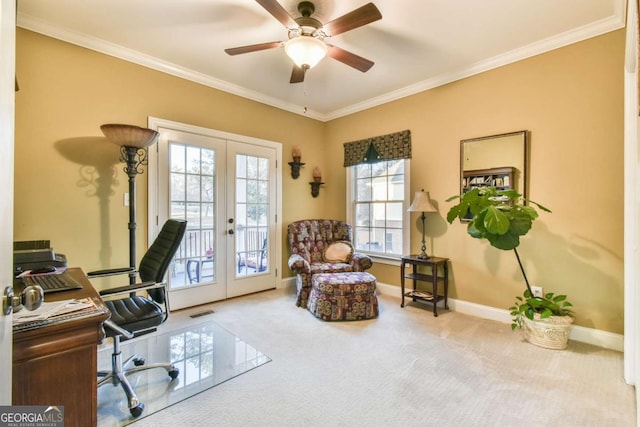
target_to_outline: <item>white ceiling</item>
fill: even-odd
[[[384,17],[380,20],[331,38],[330,43],[374,61],[375,65],[365,74],[328,57],[306,74],[305,83],[289,84],[292,66],[282,47],[230,57],[223,50],[227,48],[288,39],[284,26],[254,0],[18,0],[18,26],[283,109],[324,121],[336,118],[528,57],[624,27],[627,0],[372,0]],[[316,11],[312,16],[325,23],[366,4],[367,0],[315,0]],[[280,4],[295,18],[299,0],[279,0]]]

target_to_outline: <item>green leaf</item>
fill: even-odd
[[[495,193],[500,196],[507,196],[510,200],[514,200],[520,198],[521,194],[517,192],[517,191],[513,189],[508,189],[510,190],[499,190]]]
[[[536,210],[530,206],[524,205],[518,205],[518,210],[524,214],[526,214],[531,220],[535,220],[538,216],[538,214]]]
[[[546,212],[551,213],[551,210],[545,207],[534,201],[527,199],[523,199],[530,203],[534,204],[541,210]]]
[[[508,250],[516,248],[519,244],[519,238],[516,234],[508,233],[503,235],[489,235],[486,237],[489,241],[492,246],[502,250]]]
[[[510,226],[510,222],[508,216],[503,212],[499,209],[494,206],[489,206],[486,208],[486,212],[483,219],[483,224],[487,231],[492,234],[496,234],[500,235],[504,234],[508,231]]]
[[[486,230],[482,229],[480,229],[476,226],[477,222],[478,221],[473,221],[468,224],[467,231],[470,236],[475,238],[482,239],[486,237]]]
[[[474,188],[466,193],[462,196],[462,202],[466,203],[469,205],[473,205],[477,203],[478,203],[478,199],[482,196],[480,196],[480,191],[478,188]]]
[[[466,215],[468,208],[468,204],[461,202],[460,204],[456,205],[451,208],[450,209],[447,214],[447,220],[450,224],[451,223],[457,218],[464,218]]]
[[[534,298],[530,298],[532,299],[528,299],[527,302],[530,306],[534,308],[538,308],[543,306],[543,301],[542,299]]]
[[[532,222],[531,218],[527,215],[519,211],[512,211],[512,214],[509,231],[514,234],[520,236],[525,235],[530,230],[532,226]]]

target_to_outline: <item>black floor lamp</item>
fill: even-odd
[[[124,170],[128,177],[129,187],[129,267],[135,271],[136,267],[136,175],[143,173],[142,166],[148,164],[147,148],[156,142],[159,133],[151,129],[138,127],[133,125],[119,124],[105,124],[101,126],[102,133],[112,142],[121,147],[120,161],[126,163]],[[133,284],[137,281],[135,273],[130,273],[130,283]]]

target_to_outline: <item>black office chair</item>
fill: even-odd
[[[170,363],[157,363],[144,365],[145,359],[137,355],[132,356],[123,362],[120,347],[120,341],[154,331],[168,318],[169,312],[168,300],[165,289],[164,278],[168,268],[184,236],[187,224],[185,220],[170,219],[164,224],[160,232],[141,260],[137,273],[142,282],[131,285],[108,289],[100,292],[101,297],[125,296],[114,299],[105,299],[105,304],[111,312],[111,318],[105,322],[107,337],[113,337],[114,345],[111,371],[98,371],[98,387],[110,382],[114,385],[121,385],[127,397],[130,412],[133,417],[139,417],[144,409],[144,404],[139,401],[132,386],[128,381],[127,376],[133,373],[153,368],[164,368],[173,381],[178,375],[180,371]],[[97,271],[88,273],[89,278],[102,277],[133,272],[132,268],[123,268]],[[147,296],[135,295],[139,291],[146,291]]]

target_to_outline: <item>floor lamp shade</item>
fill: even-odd
[[[437,212],[437,210],[433,204],[430,198],[429,193],[424,191],[425,190],[421,190],[416,192],[412,203],[406,211],[413,212],[421,212],[422,230],[422,241],[421,252],[418,258],[425,259],[429,258],[426,252],[425,231],[426,229],[425,222],[426,216],[425,214],[429,212]]]
[[[100,126],[103,134],[112,142],[120,146],[143,148],[147,147],[153,144],[159,135],[157,131],[132,125],[120,124],[105,124]]]

